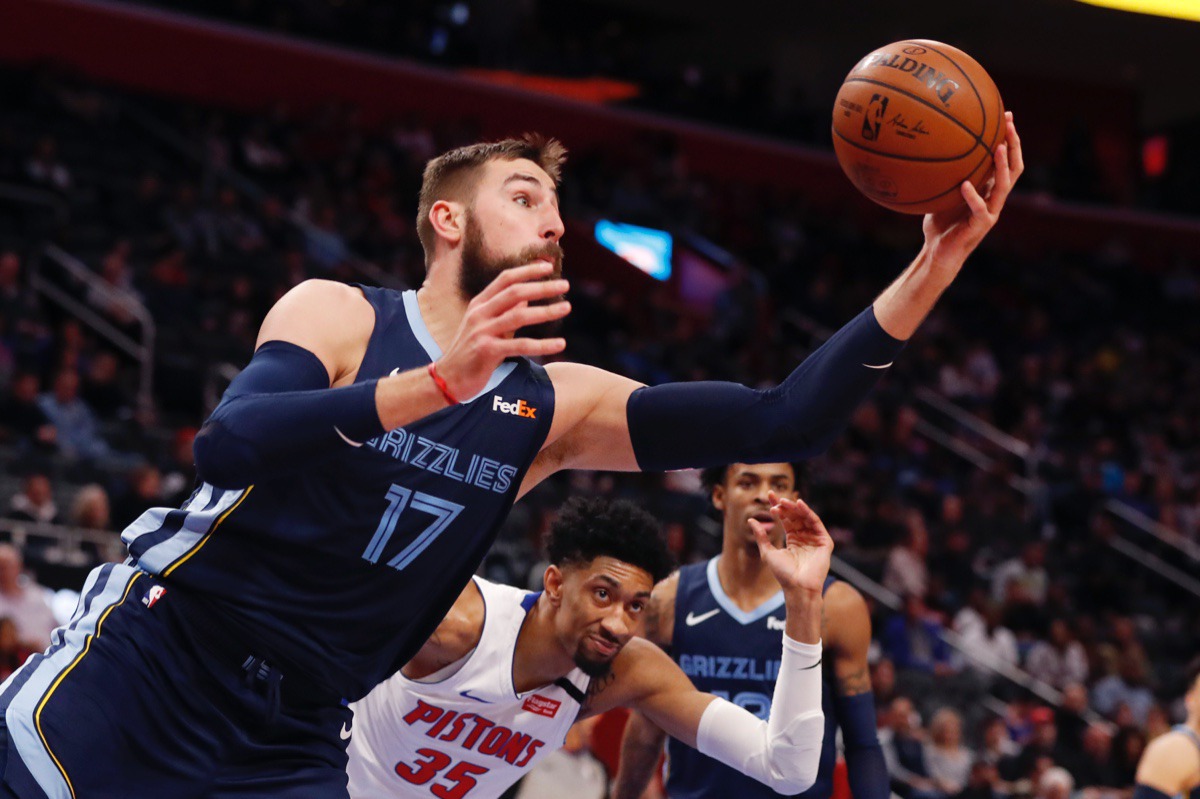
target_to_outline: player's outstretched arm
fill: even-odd
[[[202,427],[195,444],[196,468],[201,478],[222,488],[238,488],[298,470],[336,449],[359,445],[371,438],[424,417],[449,405],[448,395],[429,371],[421,368],[374,380],[354,382],[374,326],[373,308],[356,288],[329,281],[305,281],[282,298],[264,320],[254,357],[228,388],[219,406]],[[513,355],[542,355],[562,351],[564,340],[514,338],[517,328],[563,317],[570,309],[566,301],[536,307],[530,303],[559,296],[566,291],[565,281],[544,280],[552,270],[551,264],[539,263],[503,271],[468,307],[455,337],[436,367],[451,396],[465,399],[477,392],[502,360]]]

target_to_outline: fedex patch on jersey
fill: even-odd
[[[555,717],[561,705],[560,701],[534,694],[526,699],[522,706],[524,710],[543,716],[550,718]]]
[[[523,418],[536,419],[537,408],[528,405],[525,400],[520,399],[516,402],[508,402],[498,395],[493,395],[493,403],[492,410],[503,413]]]

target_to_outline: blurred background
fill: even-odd
[[[920,220],[877,209],[850,186],[833,159],[829,129],[833,98],[847,71],[871,49],[902,38],[935,38],[969,52],[991,72],[1021,131],[1028,169],[997,228],[839,441],[811,466],[807,496],[839,540],[837,572],[870,598],[876,642],[872,655],[880,727],[902,798],[1128,796],[1140,750],[1181,716],[1182,667],[1200,648],[1200,202],[1200,95],[1191,84],[1199,23],[1140,16],[1065,0],[913,4],[706,3],[677,0],[413,0],[185,0],[154,3],[30,0],[0,5],[0,517],[0,676],[43,647],[91,566],[123,555],[118,533],[150,505],[177,505],[191,493],[193,434],[252,351],[259,321],[278,296],[310,276],[414,288],[425,272],[413,220],[421,171],[427,159],[463,143],[539,129],[571,147],[562,193],[574,306],[566,355],[647,382],[718,378],[772,386],[826,336],[868,304],[921,247]],[[542,538],[564,497],[582,493],[631,498],[658,515],[682,563],[709,558],[720,549],[720,527],[694,473],[660,475],[566,474],[546,483],[517,505],[481,572],[495,580],[540,587]],[[580,731],[555,773],[525,786],[527,797],[571,781],[580,798],[614,768],[619,715]],[[921,781],[926,754],[973,763],[970,782]],[[932,638],[926,658],[890,644],[918,626]]]

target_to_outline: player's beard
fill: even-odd
[[[477,224],[472,214],[467,213],[464,235],[459,287],[463,297],[468,301],[479,294],[504,270],[533,263],[542,257],[549,256],[553,259],[553,273],[544,279],[555,279],[561,276],[564,252],[557,242],[548,240],[542,244],[529,247],[509,256],[490,256],[487,252],[481,227]],[[561,319],[521,328],[516,334],[522,337],[547,338],[555,336],[562,327]],[[531,302],[530,305],[547,305],[564,299],[563,294],[548,299]]]
[[[582,640],[575,652],[574,659],[575,665],[588,676],[592,678],[598,678],[606,676],[611,670],[612,664],[612,658],[605,660],[597,660],[589,658],[585,653]],[[618,646],[618,654],[620,650],[618,642],[605,638]]]

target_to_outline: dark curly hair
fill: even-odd
[[[568,501],[561,509],[551,529],[547,552],[549,560],[553,565],[585,564],[598,557],[611,557],[645,570],[656,583],[668,576],[675,568],[674,558],[667,547],[658,522],[648,513],[627,501],[607,501],[603,499],[576,497]]]
[[[714,487],[724,484],[730,465],[705,468],[701,473],[701,481],[706,491],[710,493]],[[791,462],[787,464],[792,468],[794,476],[794,486],[797,493],[804,494],[807,488],[808,468],[806,462]]]

